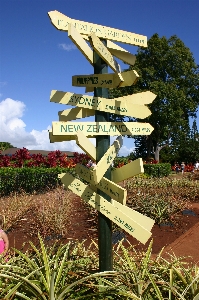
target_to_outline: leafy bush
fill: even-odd
[[[167,163],[160,163],[156,164],[144,164],[144,173],[145,173],[152,177],[163,177],[168,176],[171,172],[171,164]]]
[[[58,186],[62,185],[61,181],[58,177],[58,174],[64,172],[73,172],[74,174],[74,169],[64,168],[59,167],[49,168],[38,168],[40,167],[34,168],[24,167],[22,168],[0,168],[0,195],[3,196],[8,195],[14,192],[21,192],[22,190],[27,193],[31,194],[35,192],[44,192],[50,189],[54,189]]]

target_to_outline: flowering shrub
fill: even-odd
[[[36,154],[30,155],[30,152],[25,148],[22,149],[19,149],[15,154],[11,156],[3,155],[0,154],[0,167],[11,167],[15,168],[30,167],[43,167],[50,168],[55,167],[70,168],[74,168],[77,163],[79,163],[85,165],[87,164],[90,157],[86,154],[74,152],[74,157],[70,158],[64,153],[63,155],[62,152],[58,150],[48,153],[47,157],[46,157],[41,154]]]

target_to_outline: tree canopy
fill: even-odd
[[[5,151],[5,150],[10,148],[14,148],[15,147],[8,142],[0,142],[0,151]]]
[[[111,94],[111,98],[147,91],[151,91],[157,95],[156,99],[152,103],[148,105],[152,113],[150,116],[143,120],[135,120],[150,123],[154,128],[152,134],[148,136],[135,137],[135,141],[136,149],[138,154],[145,154],[145,157],[150,157],[158,147],[169,145],[171,152],[177,152],[182,145],[182,140],[185,141],[190,133],[190,118],[196,118],[196,114],[199,103],[199,66],[196,64],[192,53],[177,36],[171,36],[168,40],[164,35],[161,39],[157,33],[149,39],[147,48],[138,48],[135,65],[129,68],[137,71],[140,77],[136,84],[129,87],[114,89]]]

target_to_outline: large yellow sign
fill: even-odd
[[[108,27],[91,23],[86,22],[73,19],[72,19],[61,13],[57,11],[49,11],[48,14],[52,23],[55,27],[56,29],[64,31],[68,31],[68,27],[70,23],[72,23],[78,31],[80,34],[89,35],[94,32],[99,38],[103,38],[106,39],[125,43],[138,46],[147,47],[147,37],[142,35],[137,34],[121,30]]]
[[[50,100],[52,102],[75,106],[96,110],[112,113],[119,115],[129,116],[137,118],[143,119],[150,115],[151,113],[148,107],[144,106],[142,103],[143,99],[146,102],[151,103],[155,99],[156,95],[149,91],[117,98],[113,99],[109,99],[85,95],[59,91],[53,90],[51,91]],[[139,103],[140,100],[140,105]]]
[[[78,131],[80,131],[86,136],[90,136],[107,135],[111,136],[126,135],[150,135],[153,130],[153,128],[149,123],[131,122],[52,122],[52,133],[54,136],[59,135],[57,136],[64,135],[72,135],[72,134],[76,135]]]

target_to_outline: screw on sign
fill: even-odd
[[[57,142],[73,140],[97,163],[92,171],[78,164],[75,167],[77,174],[90,185],[85,184],[80,180],[67,173],[58,174],[63,184],[99,211],[98,225],[99,267],[100,271],[112,270],[112,238],[115,243],[124,236],[120,234],[116,236],[112,235],[112,221],[141,242],[146,243],[151,236],[151,229],[154,224],[153,220],[127,207],[126,202],[127,191],[121,187],[117,183],[144,171],[142,159],[138,159],[118,169],[111,170],[111,164],[122,146],[122,136],[129,135],[150,135],[154,128],[149,123],[125,122],[109,122],[109,113],[143,119],[152,114],[146,104],[152,103],[156,95],[148,91],[114,99],[108,99],[108,89],[136,84],[139,76],[135,70],[121,73],[121,69],[115,58],[119,58],[130,65],[134,65],[136,57],[123,48],[111,41],[120,42],[138,46],[147,47],[147,40],[146,36],[141,35],[113,28],[72,19],[57,11],[52,11],[48,13],[52,23],[56,29],[68,32],[68,36],[94,68],[94,74],[86,75],[77,75],[72,77],[72,85],[86,87],[86,91],[94,91],[94,96],[90,96],[55,90],[51,91],[50,101],[76,107],[72,109],[67,109],[59,112],[59,121],[52,122],[52,130],[49,130],[49,138],[51,142]],[[70,122],[74,120],[79,119],[95,115],[95,122]],[[110,136],[118,136],[115,142],[110,147]],[[91,144],[89,137],[96,138],[96,147]],[[108,75],[108,66],[115,72]]]

